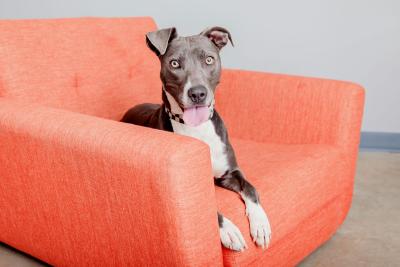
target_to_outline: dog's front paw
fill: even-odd
[[[271,238],[271,229],[269,221],[267,216],[261,205],[253,202],[249,202],[251,203],[246,203],[246,214],[248,217],[250,225],[250,232],[254,242],[259,246],[263,248],[268,248]]]
[[[222,226],[220,228],[220,235],[221,243],[222,243],[224,247],[237,251],[243,251],[247,246],[243,237],[239,229],[228,219],[224,217]]]

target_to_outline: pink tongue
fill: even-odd
[[[184,110],[183,115],[183,119],[186,124],[190,126],[197,126],[209,119],[209,108],[205,106],[203,107],[198,107],[188,108]]]

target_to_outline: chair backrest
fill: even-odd
[[[23,101],[55,107],[112,119],[119,119],[126,110],[132,105],[143,102],[160,102],[161,86],[159,79],[159,64],[158,60],[147,47],[145,41],[145,34],[157,28],[152,18],[74,18],[72,19],[0,20],[0,97],[14,98]]]

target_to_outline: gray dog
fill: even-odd
[[[267,248],[271,237],[270,225],[266,214],[260,203],[257,191],[245,178],[238,166],[233,149],[229,141],[227,131],[221,118],[214,107],[214,93],[220,79],[221,67],[219,52],[229,41],[233,44],[230,33],[222,27],[213,27],[205,30],[198,35],[186,37],[179,37],[175,28],[163,29],[146,34],[146,40],[149,47],[159,58],[161,65],[162,94],[163,104],[140,104],[130,109],[123,117],[123,122],[169,131],[201,140],[209,145],[211,153],[211,159],[215,185],[239,193],[246,206],[246,213],[249,219],[251,236],[258,246]],[[221,243],[226,247],[238,251],[243,251],[247,246],[240,231],[229,219],[218,213]]]

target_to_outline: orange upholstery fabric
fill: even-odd
[[[170,133],[116,122],[129,107],[142,102],[160,102],[159,62],[145,45],[144,34],[156,28],[151,18],[111,19],[84,18],[80,19],[0,21],[0,241],[57,266],[221,266],[293,266],[330,237],[344,219],[350,206],[364,100],[364,90],[357,85],[347,82],[236,70],[224,70],[217,94],[217,108],[227,125],[240,165],[248,179],[257,187],[272,225],[272,242],[268,250],[263,251],[251,242],[243,204],[238,195],[220,188],[214,189],[208,147],[199,141]],[[221,248],[216,215],[217,209],[239,226],[249,247],[244,253],[237,253]]]
[[[224,249],[224,263],[229,266],[245,266],[260,258],[265,258],[257,261],[260,266],[266,263],[268,267],[274,262],[270,260],[272,249],[290,234],[296,232],[299,224],[307,219],[322,208],[325,204],[343,194],[350,196],[352,179],[348,177],[346,165],[342,160],[343,155],[337,147],[317,144],[297,145],[267,144],[233,139],[233,145],[237,153],[239,163],[248,179],[261,193],[261,201],[269,216],[273,235],[272,242],[270,246],[271,250],[263,251],[257,248],[251,240],[247,218],[244,216],[245,208],[240,198],[232,192],[218,188],[217,191],[218,207],[221,212],[237,224],[243,234],[249,249],[242,253],[235,253]],[[283,253],[282,257],[274,256],[280,259],[277,265],[285,263],[289,266],[295,263]],[[335,223],[346,214],[346,206],[335,215]],[[318,236],[318,232],[310,233],[314,238]],[[303,245],[301,249],[307,251],[312,251]],[[296,251],[295,247],[286,248]]]
[[[224,72],[221,84],[217,93],[218,108],[225,122],[229,127],[230,134],[239,138],[257,141],[296,144],[308,144],[312,143],[335,144],[345,148],[357,149],[361,121],[364,101],[364,90],[358,85],[349,82],[275,74],[236,70],[230,70]],[[236,103],[236,106],[229,103]]]
[[[215,192],[212,179],[204,179],[212,176],[208,147],[200,142],[166,132],[153,130],[71,112],[17,102],[0,98],[0,178],[0,240],[56,266],[174,266],[191,265],[198,266],[222,264],[215,200]]]
[[[147,48],[145,41],[145,34],[156,29],[154,21],[150,18],[118,18],[114,19],[98,18],[80,18],[78,19],[31,20],[4,20],[0,22],[0,96],[22,100],[45,105],[117,120],[135,103],[161,101],[159,73],[159,62],[154,58],[154,54]]]
[[[224,72],[221,84],[217,93],[217,107],[227,126],[230,135],[238,140],[233,143],[240,165],[247,177],[261,193],[261,198],[270,219],[273,236],[270,251],[263,252],[255,248],[250,239],[248,223],[243,216],[244,212],[243,204],[235,194],[217,188],[218,208],[239,225],[240,229],[251,245],[249,250],[240,255],[224,249],[224,264],[228,266],[241,266],[249,264],[264,266],[290,266],[294,265],[330,236],[344,218],[350,206],[354,180],[355,169],[364,101],[364,89],[353,83],[339,81],[246,71],[229,70]],[[310,229],[325,221],[331,225],[324,225],[323,235],[316,231],[311,233],[312,237],[296,235],[299,225]],[[322,210],[332,199],[339,199],[342,203],[333,204],[338,211],[334,215]],[[299,246],[299,238],[315,240]],[[286,251],[282,248],[274,248],[283,242],[287,244]],[[279,256],[272,251],[281,251]],[[319,222],[313,219],[317,215]]]

